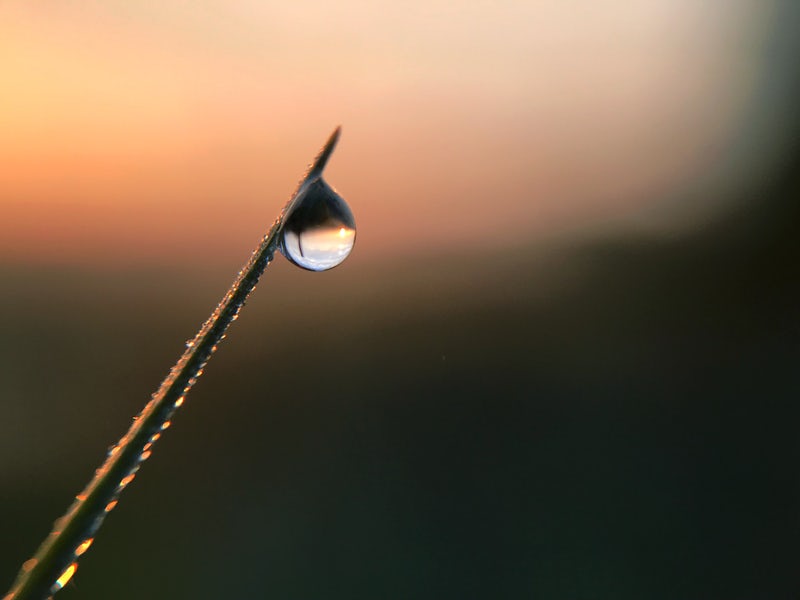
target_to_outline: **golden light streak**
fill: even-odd
[[[61,575],[57,580],[54,586],[58,590],[64,587],[69,581],[72,577],[77,569],[77,563],[72,563]]]
[[[89,538],[78,546],[75,551],[75,556],[80,556],[86,552],[93,542],[93,538]]]

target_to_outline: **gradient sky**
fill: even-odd
[[[682,208],[669,203],[687,191],[748,184],[781,150],[776,124],[781,119],[763,90],[768,69],[766,48],[777,19],[774,3],[764,1],[628,0],[590,4],[549,1],[368,3],[219,1],[147,3],[87,0],[32,6],[22,2],[2,3],[0,22],[0,263],[101,263],[110,260],[144,264],[244,258],[284,204],[308,162],[336,124],[343,124],[343,138],[327,172],[330,183],[351,203],[359,229],[358,251],[368,260],[414,251],[452,251],[476,243],[511,247],[539,237],[659,210],[660,223],[681,222]],[[761,144],[753,150],[750,129],[758,121]]]

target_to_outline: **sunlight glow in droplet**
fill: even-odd
[[[65,586],[69,581],[72,577],[77,569],[77,563],[72,563],[61,575],[56,581],[54,585],[55,591],[59,590]]]
[[[309,270],[322,271],[336,266],[345,260],[352,250],[355,239],[355,229],[338,228],[338,230],[330,231],[323,228],[317,229],[308,229],[299,234],[288,230],[284,234],[284,242],[285,254],[297,265]]]
[[[86,552],[93,542],[93,538],[89,538],[78,546],[75,551],[75,556],[80,556]]]

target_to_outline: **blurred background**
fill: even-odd
[[[0,498],[0,587],[8,585],[156,387],[236,275],[334,126],[343,124],[343,138],[326,171],[328,181],[349,201],[358,225],[358,242],[348,262],[330,272],[309,274],[277,258],[171,428],[105,525],[61,598],[766,598],[797,598],[800,527],[799,212],[800,6],[790,0],[625,0],[590,4],[554,1],[369,3],[176,1],[153,3],[83,0],[0,5]]]

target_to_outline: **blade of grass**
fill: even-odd
[[[229,326],[233,322],[278,248],[282,226],[294,203],[304,187],[320,176],[338,140],[341,130],[337,127],[312,164],[297,189],[213,313],[201,328],[144,409],[134,420],[129,430],[110,450],[107,458],[86,487],[77,497],[65,515],[55,522],[53,530],[40,546],[34,557],[24,563],[12,587],[3,600],[44,600],[60,590],[77,570],[77,560],[88,548],[108,512],[115,506],[120,493],[133,479],[141,463],[150,456],[152,446],[170,424],[170,419],[200,375]]]

